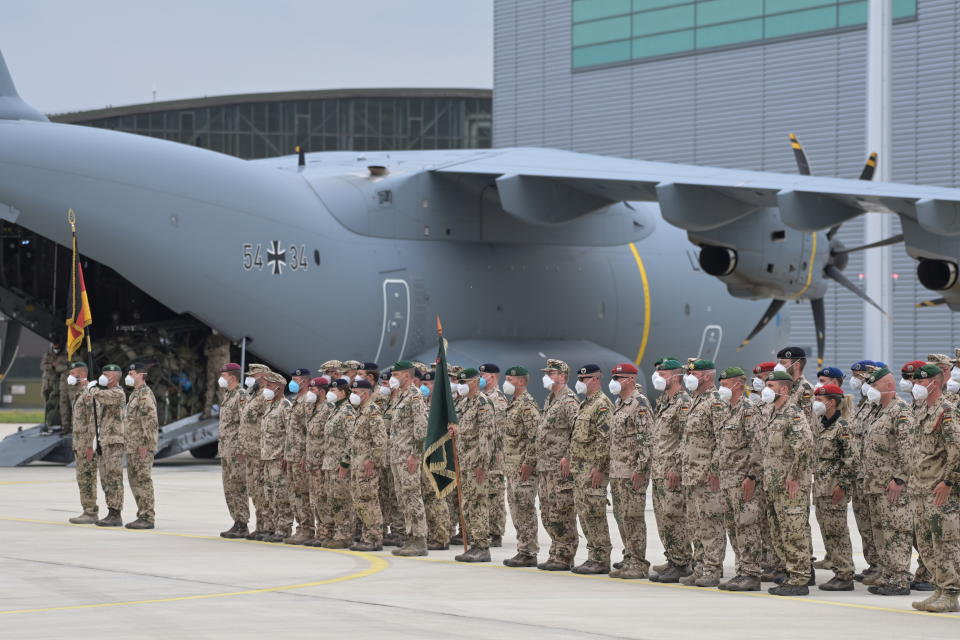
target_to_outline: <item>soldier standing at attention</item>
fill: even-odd
[[[867,379],[867,400],[878,407],[867,426],[863,446],[863,463],[866,475],[865,485],[880,565],[880,575],[867,590],[876,595],[909,595],[911,576],[909,571],[913,538],[913,516],[909,499],[909,489],[906,485],[910,468],[911,436],[914,426],[912,413],[909,406],[896,395],[894,378],[886,367],[873,371]]]
[[[777,569],[783,563],[779,559],[773,542],[767,516],[767,502],[761,474],[757,476],[755,491],[760,506],[760,531],[762,547],[761,565],[763,570],[761,581],[771,582],[781,575]],[[765,437],[765,429],[774,408],[773,404],[767,404],[762,401],[762,392],[765,387],[766,378],[774,369],[777,363],[772,361],[760,363],[753,368],[754,377],[751,383],[752,389],[750,399],[755,409],[755,436],[757,440],[756,446],[760,448]]]
[[[575,574],[605,574],[610,572],[611,544],[606,514],[608,477],[610,461],[610,431],[614,407],[601,388],[601,370],[597,364],[588,364],[579,369],[576,390],[585,397],[578,410],[571,436],[569,460],[574,482],[574,498],[575,508],[587,541],[588,560],[572,569]]]
[[[494,460],[495,409],[491,401],[479,389],[480,374],[477,369],[467,368],[458,374],[458,393],[464,400],[458,411],[459,424],[449,426],[448,431],[455,440],[460,463],[460,476],[463,514],[469,545],[467,552],[454,556],[457,562],[489,562],[490,528],[488,476]]]
[[[356,412],[348,399],[350,386],[346,379],[342,377],[332,381],[327,396],[327,401],[333,405],[324,428],[324,446],[322,466],[327,506],[331,514],[332,528],[330,536],[323,545],[325,548],[344,549],[350,546],[354,528],[354,515],[349,478],[342,468],[341,463],[346,455],[356,418]]]
[[[125,525],[129,529],[153,529],[155,525],[155,497],[152,476],[152,467],[158,443],[159,429],[156,399],[152,390],[145,384],[148,366],[142,363],[134,363],[129,366],[129,370],[124,382],[127,387],[134,387],[126,406],[125,440],[127,459],[127,478],[137,506],[137,519]]]
[[[284,414],[289,408],[289,402],[283,396],[284,377],[277,373],[271,372],[264,375],[261,380],[263,387],[261,394],[265,403],[260,432],[260,459],[262,463],[263,500],[266,526],[261,539],[266,542],[281,542],[290,535],[290,521],[285,516],[287,509],[288,492],[283,471],[283,450],[285,434]]]
[[[687,364],[684,384],[693,397],[689,410],[683,420],[682,469],[682,481],[688,502],[687,509],[693,516],[693,538],[700,541],[700,548],[694,547],[694,572],[679,581],[687,586],[714,587],[719,586],[726,543],[726,534],[717,455],[717,437],[723,425],[725,406],[714,386],[715,366],[711,360],[691,359]]]
[[[394,556],[427,556],[427,528],[421,483],[421,460],[426,434],[426,417],[419,390],[412,385],[414,364],[408,361],[399,361],[393,364],[389,385],[396,395],[392,395],[384,415],[390,442],[390,452],[389,457],[394,481],[393,485],[404,520],[407,538],[403,547],[391,551]]]
[[[73,412],[74,422],[72,445],[75,462],[75,471],[83,513],[79,516],[68,519],[72,524],[95,524],[98,520],[98,511],[96,486],[97,480],[97,470],[99,461],[97,451],[98,446],[96,428],[93,419],[92,406],[90,402],[87,377],[89,372],[86,363],[79,361],[71,362],[67,378],[71,390],[76,389],[75,400]]]
[[[491,547],[501,547],[506,521],[506,510],[504,497],[505,489],[505,481],[503,471],[503,460],[504,422],[507,405],[507,399],[499,387],[499,381],[500,369],[495,363],[481,364],[478,369],[481,377],[480,386],[481,391],[494,405],[495,413],[494,459],[487,485],[490,497],[490,525]]]
[[[818,587],[825,591],[852,591],[854,571],[851,543],[847,516],[850,489],[855,481],[856,471],[852,464],[854,459],[849,450],[851,438],[850,425],[847,419],[849,408],[844,406],[844,395],[842,389],[834,384],[825,384],[814,391],[813,411],[820,419],[819,430],[815,431],[816,449],[814,505],[826,552],[824,560],[834,572],[834,578]]]
[[[570,467],[570,440],[579,406],[577,396],[567,385],[569,366],[565,361],[548,358],[542,382],[549,393],[544,403],[541,420],[536,438],[537,471],[542,524],[550,537],[551,543],[548,560],[537,565],[538,569],[552,571],[566,571],[572,568],[578,542],[573,480]]]
[[[121,370],[117,364],[104,365],[96,386],[90,389],[89,395],[94,413],[94,422],[99,425],[99,443],[101,450],[99,461],[99,473],[108,508],[108,515],[95,523],[99,526],[122,526],[121,514],[123,502],[123,459],[125,439],[124,430],[124,415],[126,403],[126,396],[119,385]]]
[[[325,448],[324,435],[325,425],[333,406],[325,400],[330,384],[330,379],[325,376],[312,378],[308,385],[308,390],[302,401],[306,426],[305,449],[305,459],[309,477],[310,505],[315,523],[314,537],[304,542],[305,546],[321,547],[332,536],[332,521],[327,499],[322,469],[323,453]]]
[[[683,421],[689,410],[691,400],[684,388],[682,380],[683,374],[682,364],[674,358],[663,358],[657,364],[657,369],[652,376],[652,384],[661,394],[656,403],[653,463],[652,468],[652,487],[654,512],[667,563],[653,567],[657,574],[651,577],[651,581],[666,583],[677,583],[682,578],[691,575],[691,528],[693,523],[686,520],[686,503],[682,485],[680,452],[683,434]]]
[[[867,401],[865,394],[860,392],[864,383],[874,366],[874,361],[862,360],[851,365],[850,387],[857,402],[850,424],[851,438],[849,444],[853,467],[856,473],[851,492],[851,501],[857,527],[862,543],[863,556],[869,567],[862,573],[854,575],[854,579],[869,585],[879,578],[879,558],[874,538],[874,531],[868,499],[865,489],[866,471],[863,464],[863,445],[867,428],[872,419],[872,415],[879,410],[879,406]]]
[[[234,523],[230,529],[220,533],[221,537],[234,539],[244,537],[248,534],[249,502],[242,463],[238,461],[240,417],[245,394],[240,387],[241,367],[235,363],[223,364],[217,383],[223,394],[220,404],[218,454],[221,461],[222,484],[228,511]]]
[[[918,418],[915,465],[910,481],[920,486],[913,491],[917,501],[922,504],[922,517],[918,518],[917,535],[924,538],[920,545],[932,549],[930,564],[933,568],[936,591],[930,598],[912,604],[913,608],[923,611],[942,613],[960,611],[960,503],[960,436],[955,417],[956,408],[943,396],[943,373],[935,365],[926,365],[914,374],[915,386],[913,392],[914,397],[926,403],[927,411]]]
[[[517,555],[503,561],[504,565],[511,567],[536,567],[539,549],[537,538],[536,484],[535,479],[536,457],[536,445],[535,440],[540,419],[539,407],[528,391],[529,375],[527,368],[515,366],[507,369],[503,390],[510,399],[504,418],[504,460],[503,464],[510,515],[517,534]]]
[[[814,449],[814,444],[807,419],[798,406],[790,401],[794,384],[793,378],[786,371],[775,371],[767,376],[766,387],[762,393],[763,402],[774,405],[762,437],[762,451],[759,452],[767,503],[767,515],[770,520],[771,535],[786,574],[785,583],[767,590],[773,595],[786,596],[808,595],[811,576],[811,545],[809,523],[809,505]]]
[[[647,400],[639,390],[636,381],[639,371],[632,363],[624,363],[614,367],[611,372],[612,377],[608,387],[616,399],[616,403],[609,440],[610,480],[614,514],[624,546],[623,562],[609,573],[611,578],[635,579],[648,577],[650,566],[646,558],[646,526],[645,522],[646,490],[649,475],[654,427],[652,414]]]
[[[246,539],[260,539],[271,532],[264,500],[263,465],[260,457],[261,443],[261,424],[264,412],[269,406],[263,395],[260,386],[262,380],[270,371],[269,367],[261,364],[249,364],[244,385],[248,387],[249,397],[243,402],[239,427],[237,461],[243,466],[247,492],[255,508],[256,525],[254,530],[246,535]]]
[[[736,576],[719,586],[720,590],[737,591],[759,591],[761,584],[761,559],[763,550],[760,523],[763,516],[761,501],[756,494],[757,479],[761,472],[755,450],[758,446],[756,432],[757,410],[743,395],[747,374],[739,367],[729,367],[721,372],[718,394],[726,405],[717,443],[721,486],[728,534],[735,553]]]
[[[775,371],[784,371],[788,373],[793,381],[790,393],[789,402],[798,406],[807,418],[812,433],[816,420],[812,411],[813,387],[805,378],[803,373],[806,363],[806,353],[801,347],[786,347],[778,352],[777,356],[779,361]]]
[[[949,404],[956,406],[960,397],[960,383],[953,379],[951,373],[956,364],[956,360],[944,354],[928,354],[927,359],[927,363],[936,365],[941,370],[943,383],[945,387],[942,395]]]
[[[349,474],[353,507],[361,523],[360,540],[351,544],[350,549],[356,551],[380,551],[382,547],[382,516],[379,499],[379,486],[380,470],[384,467],[387,449],[387,434],[380,410],[373,401],[373,386],[369,380],[364,379],[352,382],[350,401],[358,410],[355,426],[341,466]]]
[[[305,417],[307,405],[304,401],[311,377],[310,369],[298,368],[292,372],[288,388],[290,392],[295,394],[284,416],[285,427],[284,460],[287,486],[289,490],[288,501],[290,512],[287,517],[295,521],[297,525],[297,532],[291,537],[284,540],[285,544],[303,544],[315,537],[314,517],[310,503],[309,480],[306,464],[306,421]]]
[[[212,414],[212,408],[217,402],[217,393],[220,388],[217,381],[222,367],[230,360],[230,342],[214,329],[210,336],[206,338],[204,346],[205,368],[204,406],[201,416],[202,419],[210,418]]]
[[[933,558],[933,551],[927,542],[928,536],[922,535],[925,518],[923,511],[923,504],[927,491],[916,483],[908,480],[911,508],[914,514],[914,523],[913,546],[918,550],[918,566],[910,585],[912,591],[936,591],[932,575],[927,564]],[[913,399],[910,406],[917,426],[929,409],[925,396],[920,400],[913,394],[914,376],[927,362],[917,360],[907,363],[901,368],[901,378],[898,384],[898,390],[905,393],[910,393]],[[918,459],[917,447],[919,432],[915,430],[912,434],[911,451],[911,460]],[[946,391],[940,395],[945,399]],[[918,389],[918,394],[924,392]]]

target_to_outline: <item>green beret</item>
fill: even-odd
[[[766,381],[780,381],[793,382],[793,379],[788,372],[782,371],[773,371],[766,377]]]
[[[529,375],[528,370],[521,366],[515,366],[508,369],[507,370],[505,375],[510,376],[525,376]]]
[[[405,360],[401,360],[396,362],[391,366],[394,371],[398,371],[409,370],[415,368],[415,365],[410,361]]]
[[[102,369],[102,371],[106,372],[107,371],[114,371],[119,372],[122,370],[121,369],[118,365],[114,364],[106,364]]]
[[[685,368],[692,371],[695,370],[715,370],[715,365],[712,360],[702,359],[697,359],[695,360],[689,361]]]
[[[462,381],[478,377],[479,373],[477,369],[471,367],[463,369],[458,375],[458,380]]]
[[[734,366],[725,369],[721,372],[720,377],[721,380],[738,377],[746,377],[746,374],[742,368]]]
[[[80,361],[74,361],[69,364],[69,369],[84,367],[82,368],[87,368],[88,366],[86,362]]]
[[[942,372],[938,366],[934,364],[926,364],[914,372],[913,379],[928,379],[942,374]]]
[[[875,370],[868,376],[867,381],[868,384],[872,384],[876,382],[887,375],[890,375],[891,372],[886,368],[880,368]],[[939,374],[939,369],[937,369],[937,370]]]
[[[660,370],[674,370],[683,368],[683,366],[679,360],[672,358],[666,358],[660,362],[656,367]]]

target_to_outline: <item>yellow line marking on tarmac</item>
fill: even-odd
[[[775,599],[859,609],[960,620],[960,615],[925,612],[909,609],[898,609],[886,607],[805,597],[777,596],[762,592],[740,592],[724,591],[714,588],[706,588],[676,584],[666,584],[642,580],[622,580],[602,575],[587,575],[561,571],[555,572],[547,572],[532,568],[512,568],[501,564],[473,563],[463,563],[453,560],[425,557],[401,557],[400,560],[413,560],[423,562],[464,566],[464,565],[491,569],[501,569],[541,575],[555,575],[583,579],[604,580],[610,583],[624,583],[636,585],[693,591],[700,593],[712,593],[730,596],[745,596]]]
[[[651,309],[650,304],[650,289],[647,275],[643,261],[634,243],[628,243],[637,265],[641,277],[644,302],[644,323],[641,343],[634,363],[639,366],[642,360],[646,350],[650,331]]]
[[[47,612],[68,610],[87,609],[208,599],[294,590],[331,584],[363,578],[383,571],[390,566],[388,561],[380,556],[364,552],[320,548],[256,541],[225,539],[217,536],[150,530],[131,530],[123,528],[104,528],[87,525],[24,518],[0,517],[0,521],[84,528],[92,530],[122,532],[133,534],[146,534],[219,541],[249,543],[314,551],[322,551],[361,558],[370,563],[366,569],[345,575],[323,580],[296,584],[219,593],[128,601],[60,606],[10,610],[0,610],[0,615]]]

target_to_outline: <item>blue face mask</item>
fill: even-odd
[[[482,389],[486,388],[487,384],[487,380],[484,378],[480,378],[479,383],[479,388]]]
[[[425,385],[421,385],[419,389],[423,397],[429,397],[431,389]]]
[[[299,392],[300,388],[299,384],[295,380],[291,380],[288,384],[288,389],[291,393],[295,393]]]

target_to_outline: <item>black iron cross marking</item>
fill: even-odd
[[[280,247],[280,241],[274,240],[271,243],[271,247],[267,252],[267,263],[271,266],[273,275],[277,275],[282,274],[282,270],[286,259],[286,251]]]

